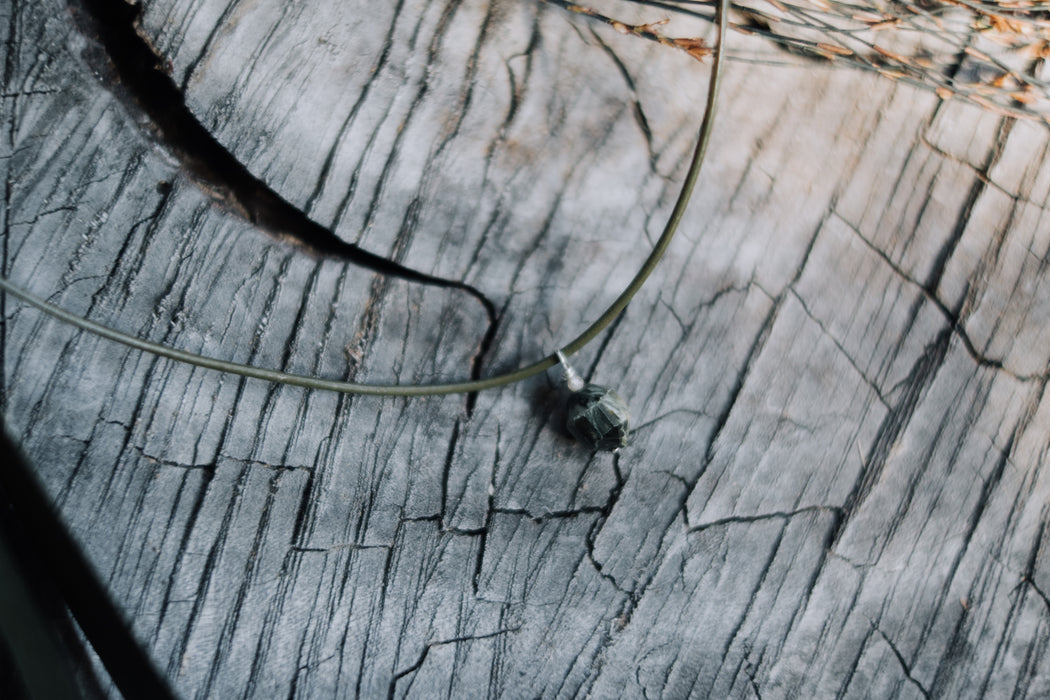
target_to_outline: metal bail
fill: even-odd
[[[578,392],[583,389],[585,385],[584,381],[568,362],[561,350],[557,350],[555,354],[563,368],[564,377],[570,391],[574,392]]]

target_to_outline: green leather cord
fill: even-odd
[[[470,393],[512,384],[543,372],[559,363],[556,353],[514,371],[486,378],[448,383],[406,385],[357,383],[325,379],[260,368],[203,356],[132,336],[68,312],[33,295],[0,276],[0,289],[45,313],[86,331],[152,354],[206,368],[279,383],[351,394],[390,396],[426,396],[461,393]],[[607,310],[582,333],[559,350],[567,357],[579,351],[610,325],[637,293],[656,267],[670,245],[688,205],[704,159],[712,131],[719,89],[728,21],[728,0],[719,0],[717,33],[718,45],[714,55],[705,111],[692,159],[673,210],[658,241],[637,274]]]

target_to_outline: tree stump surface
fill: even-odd
[[[573,359],[582,374],[625,395],[635,416],[632,444],[618,454],[591,454],[566,436],[559,372],[474,396],[374,398],[280,386],[163,360],[74,329],[8,297],[3,303],[3,418],[142,643],[180,697],[1044,697],[1050,693],[1050,558],[1045,537],[1050,511],[1050,274],[1050,135],[1045,128],[950,101],[880,77],[796,60],[788,66],[736,59],[728,65],[711,150],[679,237],[655,275],[613,327]],[[135,25],[183,99],[170,113],[196,121],[219,145],[195,155],[153,117],[114,66],[103,43],[91,3],[11,0],[3,5],[3,274],[35,294],[101,323],[186,350],[259,366],[362,382],[449,382],[509,370],[543,357],[581,332],[619,293],[658,237],[676,196],[703,110],[709,65],[536,0],[352,2],[261,0],[144,0]],[[348,243],[434,279],[423,284],[356,265]],[[289,204],[297,216],[266,220],[242,194],[249,188]],[[224,153],[246,170],[239,188],[203,171]],[[730,34],[730,45],[754,47],[755,39]]]

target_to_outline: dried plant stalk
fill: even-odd
[[[731,28],[741,33],[762,37],[784,52],[814,60],[864,69],[935,92],[942,99],[961,99],[1012,117],[1039,120],[1050,126],[1050,72],[1045,62],[1050,55],[1050,2],[1043,0],[970,1],[966,0],[858,0],[852,3],[835,0],[740,0],[733,4]],[[617,30],[684,51],[700,61],[711,52],[704,40],[696,37],[672,37],[665,34],[669,18],[690,17],[710,21],[715,14],[712,0],[625,0],[663,13],[644,24],[631,24],[589,7],[558,0],[544,0],[549,3],[608,24]]]

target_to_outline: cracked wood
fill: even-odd
[[[3,418],[154,660],[181,696],[546,697],[1042,696],[1050,692],[1050,554],[1046,551],[1050,450],[1047,131],[869,76],[820,66],[782,67],[732,63],[709,162],[679,238],[653,281],[576,365],[629,398],[639,427],[621,455],[588,455],[562,433],[559,378],[540,378],[474,398],[381,399],[338,396],[264,384],[164,362],[74,331],[6,299],[2,303]],[[93,7],[100,23],[129,22],[96,9],[124,3],[13,0],[0,8],[4,36],[1,152],[4,273],[36,293],[98,321],[194,351],[303,373],[407,382],[494,372],[542,355],[593,318],[637,265],[666,218],[701,110],[707,69],[683,54],[627,36],[537,0],[402,0],[390,4],[213,0],[148,0],[131,27],[157,55],[184,118],[216,143],[195,157],[214,167],[221,158],[331,244],[328,255],[312,257],[246,218],[233,181],[192,168],[184,147],[158,136],[159,122],[83,18]],[[392,277],[355,266],[352,245],[415,272]]]

